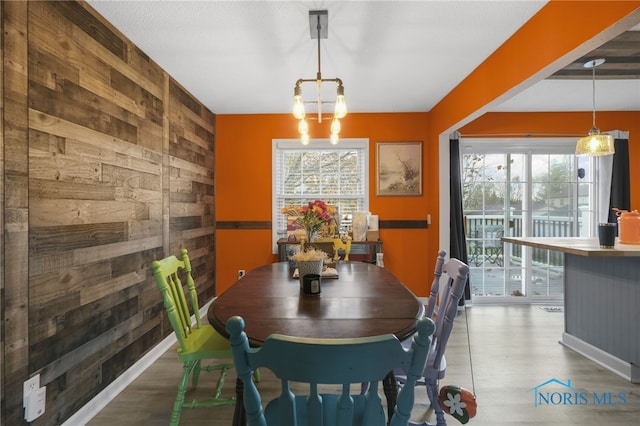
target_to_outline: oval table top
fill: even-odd
[[[411,291],[386,269],[364,262],[346,262],[337,264],[338,278],[322,278],[320,295],[303,295],[298,278],[291,278],[288,263],[282,262],[262,266],[250,271],[211,303],[208,312],[209,323],[220,333],[228,337],[225,325],[230,316],[239,315],[245,319],[245,331],[252,346],[260,346],[271,333],[302,337],[329,338],[346,338],[393,334],[402,341],[415,333],[416,321],[423,313],[424,307]]]

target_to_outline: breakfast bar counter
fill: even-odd
[[[624,245],[616,243],[615,247],[610,249],[600,248],[597,238],[508,237],[503,237],[503,242],[532,247],[552,250],[564,253],[565,264],[564,299],[565,330],[562,336],[561,343],[634,383],[640,383],[640,245]]]

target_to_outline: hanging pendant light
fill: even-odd
[[[593,96],[593,111],[592,115],[593,119],[592,127],[587,136],[581,138],[577,141],[575,154],[579,156],[598,156],[611,155],[615,153],[614,144],[614,140],[612,136],[607,134],[601,134],[599,128],[596,127],[595,120],[596,109],[595,104],[595,68],[605,62],[605,59],[595,59],[584,63],[583,68],[592,68],[592,82],[593,88],[592,92]]]
[[[328,10],[311,10],[309,13],[309,18],[311,38],[318,40],[317,47],[318,69],[315,79],[300,79],[296,81],[294,89],[294,100],[292,114],[298,120],[300,120],[298,128],[301,138],[302,144],[309,144],[308,125],[304,120],[306,116],[304,103],[312,103],[317,105],[317,122],[322,123],[322,104],[334,103],[334,111],[331,129],[331,144],[337,144],[339,140],[340,124],[339,120],[343,118],[347,115],[347,109],[344,96],[344,88],[341,79],[337,78],[329,79],[322,78],[321,71],[320,40],[328,38]],[[333,82],[337,85],[335,101],[326,101],[321,99],[321,87],[323,82]],[[302,95],[302,83],[315,83],[317,94],[317,98],[312,101],[304,101]]]

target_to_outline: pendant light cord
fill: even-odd
[[[592,128],[596,128],[596,123],[595,119],[596,109],[595,101],[596,97],[595,92],[595,69],[596,67],[595,63],[592,69],[592,103],[593,107],[592,114],[592,119],[593,125],[592,123]]]

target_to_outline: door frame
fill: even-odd
[[[531,186],[533,173],[530,166],[531,155],[538,154],[548,155],[561,154],[565,155],[574,153],[575,143],[575,138],[564,137],[560,138],[478,138],[460,137],[460,152],[462,156],[472,151],[476,153],[487,154],[524,154],[528,156],[525,172],[527,176],[527,181]],[[542,295],[533,295],[531,281],[532,270],[531,249],[523,250],[523,268],[526,293],[523,297],[516,297],[508,295],[500,296],[472,296],[471,302],[475,304],[516,304],[547,303],[559,304],[563,302],[564,296]],[[526,222],[523,216],[523,232],[530,232],[528,220]],[[523,210],[527,210],[530,215],[529,200],[523,200]],[[594,210],[597,205],[596,200],[590,200],[590,208]],[[508,262],[509,250],[504,250],[504,263]],[[592,166],[597,180],[596,162],[592,161]],[[589,230],[595,229],[595,223],[591,223]],[[449,194],[448,179],[446,194]],[[593,187],[597,187],[596,181]]]

